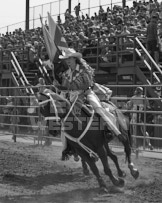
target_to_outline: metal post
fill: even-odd
[[[52,14],[52,2],[50,2],[50,14]]]
[[[42,14],[41,12],[42,19],[43,17],[43,4],[42,6],[42,10],[41,8],[42,12],[41,10]]]
[[[59,0],[59,18],[60,16],[60,7],[61,1]]]
[[[124,8],[126,5],[126,0],[122,0],[122,7]]]
[[[12,138],[14,142],[16,142],[17,128],[18,122],[17,124],[17,120],[16,105],[16,97],[15,95],[13,103],[14,107],[13,112],[13,118],[11,119],[12,121],[11,126],[12,126],[11,130],[12,128]]]
[[[69,9],[69,13],[71,13],[71,0],[69,0],[69,7],[68,5]]]
[[[88,0],[88,14],[90,17],[90,0]]]
[[[136,44],[135,35],[133,39],[134,41],[133,54],[133,67],[134,65],[133,70],[133,84],[136,84],[136,64],[137,66],[136,61],[136,50],[135,52],[136,46]]]
[[[35,7],[33,7],[33,29],[34,27],[34,19]]]
[[[26,0],[26,21],[25,30],[29,30],[29,4],[30,0]]]

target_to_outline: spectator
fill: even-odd
[[[66,9],[65,14],[65,20],[69,19],[71,15],[69,9]]]
[[[131,116],[132,129],[132,133],[133,135],[137,135],[142,134],[144,137],[144,133],[146,137],[147,137],[146,142],[149,148],[152,149],[153,149],[152,145],[151,144],[149,138],[148,140],[149,135],[147,131],[146,130],[146,133],[143,125],[139,126],[135,124],[138,123],[143,124],[144,122],[144,113],[141,113],[141,111],[144,111],[146,109],[150,109],[150,105],[148,100],[147,100],[145,95],[143,95],[143,88],[141,87],[137,87],[135,90],[134,94],[131,98],[129,102],[127,104],[128,109],[131,110],[135,111],[137,112],[133,112]],[[133,142],[135,147],[137,147],[136,139],[135,137]],[[139,110],[139,114],[138,112]]]
[[[38,87],[38,91],[37,95],[38,99],[41,95],[49,93],[49,90],[51,93],[51,89],[50,91],[47,87],[46,89],[45,82],[45,80],[43,78],[39,78],[38,80],[39,82],[36,86]],[[52,144],[52,141],[49,137],[48,139],[49,133],[49,129],[45,128],[45,136],[46,136],[44,145],[49,146]],[[46,119],[42,118],[41,119],[40,121],[42,126],[46,126],[44,125],[48,126],[48,125],[45,120]]]
[[[147,27],[147,48],[149,52],[157,64],[159,65],[159,54],[158,41],[158,37],[157,22],[158,20],[156,15],[153,15],[151,18],[151,20]]]
[[[75,9],[75,14],[77,18],[79,17],[80,7],[80,3],[77,3],[79,4],[75,6],[74,11]]]

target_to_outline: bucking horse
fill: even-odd
[[[56,126],[61,128],[61,133],[63,133],[67,140],[67,145],[71,147],[72,151],[76,153],[81,157],[83,169],[84,172],[88,172],[88,165],[96,177],[101,190],[107,192],[107,188],[105,182],[101,176],[96,164],[96,160],[100,159],[102,163],[104,170],[105,174],[109,176],[110,179],[115,186],[122,187],[124,186],[124,179],[121,177],[125,177],[126,174],[120,169],[117,157],[111,150],[108,144],[114,137],[114,136],[110,129],[106,127],[101,117],[97,114],[94,111],[91,107],[79,102],[75,99],[73,103],[56,93],[51,93],[45,94],[41,93],[38,98],[41,113],[47,121],[49,131],[55,129]],[[132,176],[137,179],[139,175],[139,171],[135,168],[133,163],[131,159],[131,145],[129,131],[129,127],[127,131],[121,128],[120,124],[119,127],[125,138],[122,142],[125,152],[128,163],[128,167]],[[116,166],[118,173],[119,177],[116,177],[112,172],[109,166],[108,160],[108,156],[113,160]],[[68,154],[70,152],[65,150],[64,155]],[[105,107],[111,105],[104,103]]]

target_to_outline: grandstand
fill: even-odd
[[[73,8],[79,3],[77,2],[73,5],[67,6],[71,12],[65,11],[54,12],[53,9],[58,3],[58,8],[65,2],[61,0],[44,5],[39,5],[38,7],[30,8],[30,13],[33,13],[32,19],[29,19],[29,29],[25,29],[25,21],[23,24],[24,26],[20,27],[16,24],[17,28],[11,31],[14,26],[7,26],[7,32],[0,37],[0,64],[1,68],[0,81],[1,87],[15,86],[20,87],[32,86],[22,90],[17,89],[16,93],[11,89],[1,89],[0,94],[3,96],[16,94],[22,96],[34,93],[34,87],[38,82],[38,77],[44,77],[48,86],[53,79],[50,68],[44,65],[44,61],[48,59],[45,47],[41,23],[38,15],[40,8],[43,21],[48,29],[47,12],[50,12],[60,28],[69,46],[82,53],[84,58],[95,70],[95,79],[98,83],[110,86],[113,90],[113,95],[131,97],[134,91],[136,85],[144,85],[146,88],[147,97],[155,98],[154,103],[156,111],[161,111],[162,107],[162,103],[155,91],[154,83],[161,84],[162,74],[161,66],[155,62],[146,49],[146,27],[149,22],[151,15],[149,2],[136,2],[136,5],[132,1],[132,6],[122,6],[124,1],[115,3],[112,1],[108,4],[101,3],[105,1],[95,1],[99,3],[92,7],[88,0],[85,8],[81,2],[81,10],[78,17],[74,12]],[[154,5],[155,7],[152,12],[158,12],[159,16],[159,31],[161,26],[160,6]],[[118,106],[124,101],[118,100],[117,104]],[[124,89],[122,85],[128,85]]]

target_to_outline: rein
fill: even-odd
[[[63,124],[65,122],[72,111],[73,108],[78,98],[78,94],[77,94],[74,101],[69,110],[67,114],[63,120]]]

